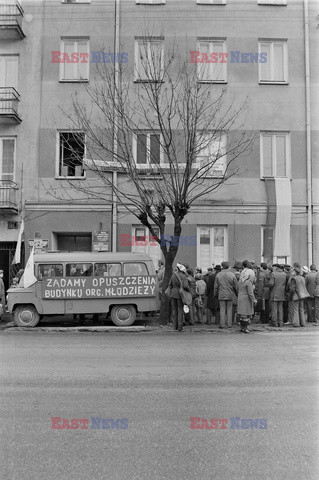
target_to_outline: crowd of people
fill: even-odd
[[[292,266],[280,264],[269,265],[262,263],[258,266],[247,260],[241,262],[235,262],[233,269],[228,261],[207,269],[207,273],[203,274],[201,268],[196,268],[195,272],[186,264],[177,263],[167,289],[160,294],[166,294],[170,299],[170,316],[171,322],[176,330],[182,331],[184,325],[197,323],[218,324],[220,329],[231,328],[235,323],[239,323],[242,332],[249,333],[249,325],[253,317],[258,313],[260,317],[260,322],[275,327],[281,327],[289,324],[295,327],[304,327],[307,321],[319,326],[319,273],[315,265],[301,267],[300,263],[296,262]],[[159,262],[158,278],[160,290],[162,290],[165,268],[163,262]],[[189,292],[187,304],[182,291]]]

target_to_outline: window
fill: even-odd
[[[37,277],[40,281],[44,278],[48,278],[61,277],[63,276],[63,269],[62,264],[40,264],[42,265],[38,265],[38,272]]]
[[[15,138],[8,138],[2,137],[0,140],[0,180],[14,181],[14,176],[15,154]]]
[[[290,256],[281,256],[281,257],[273,255],[274,250],[275,228],[271,227],[261,226],[261,262],[269,263],[290,264]]]
[[[261,132],[260,141],[261,169],[261,178],[274,177],[290,177],[290,136],[288,132]]]
[[[85,251],[92,251],[92,235],[87,233],[79,234],[66,234],[60,233],[62,234],[56,234],[55,240],[56,242],[56,249],[62,252]]]
[[[258,0],[258,4],[263,5],[287,5],[287,0]]]
[[[60,81],[66,81],[70,82],[81,81],[87,81],[89,78],[89,66],[90,62],[89,43],[89,39],[87,38],[80,39],[70,38],[65,38],[61,40],[61,52],[60,59],[61,57],[60,70]]]
[[[151,39],[147,38],[140,38],[136,40],[135,45],[135,81],[148,81],[157,82],[162,80],[164,69],[164,41],[163,37],[152,37]]]
[[[12,87],[18,90],[18,55],[0,55],[0,87]]]
[[[133,153],[135,161],[137,168],[144,168],[155,167],[163,162],[163,151],[161,145],[161,135],[153,132],[138,132],[133,137]]]
[[[125,263],[124,266],[124,276],[132,276],[147,275],[149,274],[146,265],[143,263]]]
[[[258,63],[259,69],[259,83],[281,83],[286,84],[288,81],[288,59],[287,40],[276,40],[274,41],[259,41],[258,47],[259,49],[259,54],[266,53],[267,57],[267,61],[263,63]]]
[[[148,254],[152,259],[156,270],[158,267],[158,260],[162,260],[163,256],[160,246],[153,236],[150,232],[148,228],[139,226],[132,226],[132,242],[131,240],[132,249],[131,247],[132,252],[143,253]],[[159,230],[157,227],[153,227],[156,236],[160,236]]]
[[[226,48],[226,41],[223,39],[218,39],[204,40],[198,39],[198,43],[197,45],[200,56],[198,57],[197,70],[198,77],[200,81],[211,82],[220,82],[225,83],[227,80],[227,59],[225,54],[227,53]],[[214,59],[214,63],[210,62]]]
[[[227,137],[226,134],[221,134],[218,138],[214,138],[210,141],[210,134],[203,134],[199,140],[199,144],[202,148],[197,157],[197,161],[196,168],[200,169],[210,164],[212,165],[206,169],[201,170],[198,174],[205,176],[218,177],[222,177],[225,173],[227,165],[226,140]]]
[[[165,4],[166,0],[136,0],[136,4],[157,4],[155,5],[161,4]]]
[[[89,263],[74,263],[72,264],[66,264],[66,276],[69,277],[75,277],[92,276],[93,269],[93,265]]]
[[[82,132],[59,132],[59,153],[58,176],[61,177],[85,177],[85,172],[83,166],[83,159],[85,156],[85,134]]]
[[[218,4],[216,5],[226,4],[226,0],[197,0],[197,4]]]
[[[204,270],[213,265],[221,264],[221,262],[228,259],[227,240],[227,228],[223,226],[197,226],[197,265]]]
[[[108,277],[121,276],[121,264],[119,263],[115,264],[97,263],[96,263],[94,267],[94,276],[101,277]]]

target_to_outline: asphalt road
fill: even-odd
[[[318,333],[299,330],[295,332],[224,335],[197,333],[74,333],[2,332],[0,337],[1,359],[1,447],[1,478],[5,480],[94,479],[126,480],[249,479],[319,479],[318,459]],[[51,429],[52,417],[89,419],[87,429]],[[226,429],[191,429],[191,417],[227,419]],[[230,429],[231,417],[243,419],[267,419],[267,429]],[[92,417],[106,419],[128,419],[128,428],[91,429]],[[104,426],[112,426],[110,422],[104,422]]]

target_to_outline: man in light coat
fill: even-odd
[[[234,273],[230,271],[230,266],[229,262],[222,262],[222,271],[216,276],[214,288],[214,295],[219,297],[218,298],[220,306],[220,324],[219,328],[226,328],[226,317],[227,319],[227,327],[230,328],[232,327],[232,321],[233,301],[238,291],[237,281],[236,277]]]

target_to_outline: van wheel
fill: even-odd
[[[28,327],[32,327],[36,326],[39,322],[40,320],[40,316],[37,311],[33,305],[19,305],[15,310],[13,315],[14,321],[15,322],[17,326]]]
[[[133,324],[136,318],[136,312],[135,308],[131,305],[117,305],[119,306],[114,306],[111,311],[111,318],[113,323],[118,326],[129,326]]]

